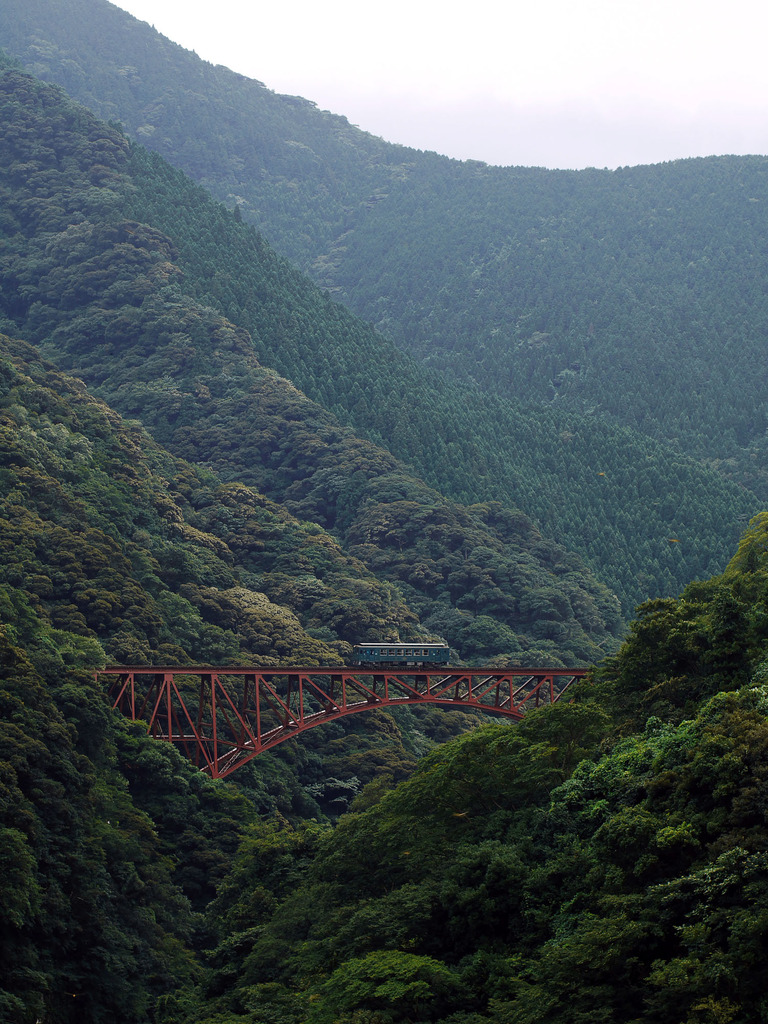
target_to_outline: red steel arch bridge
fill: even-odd
[[[589,670],[582,668],[430,668],[418,666],[405,668],[345,668],[173,666],[169,667],[111,666],[96,673],[97,680],[106,685],[114,707],[133,720],[146,722],[148,733],[157,739],[176,744],[203,770],[215,778],[224,778],[259,754],[307,730],[347,715],[387,707],[435,704],[485,712],[520,720],[530,708],[556,703]]]

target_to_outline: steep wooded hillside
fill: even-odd
[[[211,910],[211,925],[219,941],[207,978],[193,996],[187,989],[171,1002],[168,1020],[224,1019],[230,1024],[258,1019],[335,1024],[365,1021],[459,1024],[583,1024],[587,1021],[710,1024],[725,1021],[762,1022],[765,1018],[763,951],[768,934],[768,740],[766,547],[768,518],[756,519],[723,576],[689,586],[678,599],[645,605],[617,659],[606,663],[572,703],[530,715],[515,730],[491,724],[438,750],[427,759],[412,778],[360,813],[349,815],[320,844],[291,891],[269,887],[276,901],[253,912],[242,897],[258,880],[259,849],[243,849]],[[286,830],[279,839],[285,854],[294,841]]]
[[[434,734],[441,739],[468,726],[465,715],[442,722],[411,716],[406,740],[391,715],[371,716],[367,727],[333,728],[244,768],[237,788],[213,784],[168,745],[153,742],[112,712],[92,673],[108,659],[131,662],[192,661],[337,662],[346,645],[316,639],[308,622],[329,591],[365,586],[395,629],[413,629],[414,615],[314,524],[302,523],[251,489],[222,481],[167,454],[136,423],[126,424],[81,384],[47,364],[28,345],[0,336],[0,561],[0,864],[0,1018],[17,1024],[149,1020],[156,997],[199,974],[194,958],[205,931],[201,916],[256,817],[271,814],[295,822],[336,816],[375,774],[383,785],[408,774]],[[291,578],[304,584],[304,600],[293,608],[287,591],[273,602],[264,591],[271,581],[280,590]],[[256,587],[251,568],[257,558],[263,587]],[[332,639],[335,630],[323,622],[322,635]],[[339,611],[334,629],[343,632]]]
[[[387,795],[387,780],[408,775],[415,763],[390,715],[368,715],[382,730],[367,736],[333,726],[321,744],[285,744],[281,760],[265,754],[241,771],[239,787],[209,781],[166,744],[157,743],[111,714],[89,671],[114,644],[162,639],[184,621],[186,641],[253,652],[263,629],[270,644],[284,623],[312,657],[324,649],[291,615],[245,585],[231,587],[240,560],[204,519],[214,499],[247,509],[251,537],[266,523],[300,532],[301,527],[245,486],[218,486],[214,476],[175,459],[25,345],[3,340],[0,367],[4,566],[0,633],[1,915],[0,1013],[18,1024],[94,1024],[116,1018],[128,1024],[438,1022],[445,1024],[582,1024],[598,1015],[613,1021],[762,1022],[764,1014],[763,958],[768,934],[765,681],[768,662],[768,515],[755,519],[724,574],[643,608],[620,652],[571,703],[534,713],[519,726],[489,725],[432,753],[411,779]],[[362,781],[371,781],[333,832],[312,820],[353,798]]]
[[[431,366],[477,383],[484,391],[528,401],[540,419],[559,407],[629,427],[666,442],[768,497],[765,463],[766,411],[762,375],[756,373],[766,329],[766,210],[768,206],[768,161],[762,156],[683,160],[656,166],[572,172],[490,167],[385,144],[303,99],[276,95],[260,84],[201,61],[103,0],[7,0],[0,15],[0,41],[36,73],[61,84],[100,115],[121,120],[129,130],[255,222],[270,240],[363,317]],[[376,426],[360,412],[358,425]]]
[[[207,376],[220,374],[223,349],[205,341],[214,321],[185,312],[187,300],[213,308],[250,333],[259,360],[285,374],[326,409],[410,463],[431,486],[466,505],[500,504],[534,517],[542,530],[582,556],[628,607],[646,595],[672,593],[688,579],[720,569],[737,537],[738,527],[759,506],[756,498],[676,452],[629,430],[551,410],[542,418],[520,404],[484,395],[477,386],[461,388],[422,368],[312,285],[258,236],[158,158],[127,144],[113,129],[99,129],[103,143],[78,150],[72,124],[89,134],[85,116],[11,72],[6,78],[4,118],[20,129],[9,131],[3,147],[7,203],[3,305],[9,333],[21,333],[99,387],[110,403],[127,415],[156,416],[152,429],[165,444],[175,432],[180,454],[190,458],[195,435],[185,427],[206,420],[206,445],[214,443]],[[222,472],[252,482],[274,499],[296,502],[295,510],[343,534],[367,499],[356,462],[343,474],[331,472],[329,448],[323,478],[296,484],[308,472],[299,447],[286,432],[271,440],[263,430],[215,452]],[[189,328],[177,332],[151,298],[158,289],[172,298],[175,313]],[[234,387],[225,368],[226,394],[230,416],[236,416]],[[326,411],[304,404],[302,416],[328,423]],[[427,560],[426,584],[443,570],[430,565],[433,555],[421,550],[418,561]],[[240,367],[237,386],[248,392],[251,369]],[[139,320],[150,317],[156,325],[140,339]],[[255,462],[247,450],[257,439],[265,450]],[[38,145],[38,134],[56,140],[56,150]],[[143,223],[160,230],[167,241],[135,227]],[[409,547],[401,533],[389,533],[392,545]],[[395,462],[379,450],[374,458],[391,467]],[[495,588],[499,583],[501,568],[489,567]],[[365,538],[359,531],[348,538],[357,545]]]
[[[258,493],[240,484],[224,484],[213,474],[173,458],[136,425],[124,425],[108,407],[90,397],[81,383],[56,371],[26,345],[0,337],[3,377],[2,397],[3,465],[2,545],[4,617],[28,650],[36,649],[35,635],[25,630],[30,611],[60,633],[43,639],[58,668],[109,661],[128,664],[199,663],[244,663],[256,659],[277,665],[288,658],[309,664],[335,664],[344,658],[360,624],[324,614],[323,602],[356,587],[368,590],[367,615],[381,619],[370,624],[372,634],[413,630],[416,617],[387,585],[379,583],[317,526],[297,520]],[[299,620],[309,627],[314,623],[333,646],[311,637]],[[268,599],[267,589],[280,598],[276,604]]]
[[[137,206],[137,193],[163,196],[163,178],[132,177],[132,149],[121,134],[26,75],[10,70],[0,81],[6,132],[0,144],[0,175],[5,217],[2,245],[2,307],[9,321],[66,368],[75,371],[123,414],[138,418],[174,453],[215,471],[225,482],[253,485],[306,520],[333,528],[348,553],[330,552],[319,526],[286,526],[282,550],[271,552],[255,531],[257,515],[237,507],[237,499],[207,502],[205,531],[222,533],[255,586],[277,602],[298,609],[319,640],[338,643],[407,635],[421,617],[424,630],[448,632],[459,657],[481,661],[496,656],[526,660],[591,661],[615,639],[621,624],[618,603],[577,558],[543,537],[526,516],[497,504],[458,505],[428,487],[384,449],[362,439],[257,360],[249,335],[183,292],[176,283],[191,264],[176,262],[175,244],[153,226],[124,216]],[[197,244],[232,230],[256,269],[260,287],[250,298],[268,310],[267,328],[279,332],[279,323],[310,306],[327,315],[308,323],[307,334],[330,346],[335,342],[334,323],[375,350],[376,337],[306,283],[253,233],[174,172],[176,203],[197,218]],[[349,568],[336,577],[332,561],[340,556]]]
[[[0,443],[2,447],[0,510],[0,620],[5,636],[44,679],[57,685],[64,713],[87,730],[91,716],[104,717],[106,706],[90,681],[84,695],[69,677],[106,664],[340,664],[350,652],[349,638],[422,635],[416,616],[391,584],[379,581],[317,525],[300,520],[242,483],[223,483],[210,468],[196,467],[170,455],[134,422],[126,424],[110,407],[90,396],[82,383],[46,364],[30,346],[0,336]],[[237,780],[261,812],[277,811],[291,818],[337,814],[374,775],[384,780],[403,778],[428,746],[474,723],[474,718],[407,712],[398,716],[406,738],[389,714],[331,727],[249,765]],[[93,757],[96,739],[83,739],[83,752]]]
[[[120,121],[131,135],[184,170],[230,206],[238,203],[246,217],[264,228],[266,236],[288,256],[304,266],[334,243],[339,234],[379,199],[382,185],[401,178],[416,154],[405,147],[393,147],[299,97],[277,95],[260,83],[203,61],[108,2],[85,0],[9,2],[0,10],[0,47],[19,57],[35,76],[59,84],[105,121]],[[315,215],[309,218],[305,214],[312,203],[319,204]]]

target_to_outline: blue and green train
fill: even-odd
[[[385,642],[383,643],[362,643],[354,646],[351,661],[351,665],[363,667],[388,666],[437,666],[450,664],[450,648],[443,642],[438,643],[414,642]]]

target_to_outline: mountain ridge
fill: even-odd
[[[415,628],[418,615],[432,633],[454,625],[451,641],[465,658],[497,656],[591,660],[600,643],[613,643],[620,624],[619,604],[578,559],[543,537],[525,515],[490,504],[458,505],[427,486],[388,451],[360,437],[274,371],[259,364],[249,334],[178,286],[191,265],[181,264],[172,238],[142,220],[126,219],[142,189],[156,204],[164,188],[139,159],[147,180],[131,176],[133,151],[121,134],[25,74],[10,70],[0,78],[0,95],[9,129],[0,145],[0,183],[11,228],[3,238],[3,309],[11,326],[22,331],[65,370],[74,371],[125,417],[138,418],[171,452],[217,473],[221,482],[255,487],[304,522],[291,533],[299,549],[270,556],[257,536],[228,529],[225,535],[245,557],[257,588],[297,609],[317,635],[337,644],[388,638],[399,629]],[[339,307],[334,307],[227,211],[172,172],[170,205],[192,211],[195,242],[234,233],[263,272],[252,294],[271,311],[270,330],[292,316],[308,317],[299,300],[329,317],[309,328],[327,345],[345,324],[353,342],[375,346],[375,336]],[[327,572],[320,544],[311,554],[313,522],[335,531],[336,555],[348,566],[335,581],[313,578]],[[199,517],[208,533],[237,515],[214,506]],[[563,593],[554,604],[548,589],[556,577]],[[45,134],[50,145],[41,151],[36,140]],[[471,596],[462,580],[477,578]],[[509,590],[514,573],[519,579],[519,592]]]
[[[716,235],[701,221],[699,235],[719,261],[710,268],[702,258],[690,272],[705,299],[707,279],[735,247],[740,208],[731,168],[761,177],[759,159],[686,161],[616,172],[551,172],[533,168],[493,168],[392,146],[333,120],[304,101],[288,102],[256,83],[242,85],[257,104],[246,118],[235,111],[238,76],[206,64],[158,35],[108,4],[78,0],[45,16],[47,0],[36,0],[30,9],[12,0],[0,15],[0,36],[39,71],[70,86],[99,80],[101,87],[93,102],[121,102],[123,121],[136,133],[151,112],[166,154],[195,174],[197,158],[220,163],[225,178],[212,180],[208,163],[196,176],[249,218],[328,287],[438,373],[417,381],[442,397],[445,430],[428,437],[410,407],[423,396],[405,392],[417,382],[405,362],[375,370],[391,382],[389,394],[351,358],[323,367],[321,352],[308,357],[302,337],[308,317],[266,328],[262,316],[208,264],[213,304],[250,332],[262,358],[337,416],[410,463],[428,482],[463,502],[495,500],[522,507],[545,530],[578,551],[621,597],[626,611],[648,596],[673,593],[691,577],[722,569],[743,522],[760,507],[765,491],[763,405],[751,366],[759,354],[762,310],[757,271],[763,256],[755,245],[732,268],[731,281],[754,282],[732,309],[701,302],[685,286],[673,294],[659,293],[655,267],[665,267],[664,226],[675,219],[658,200],[658,183],[666,200],[681,174],[692,203],[703,210],[714,187],[726,196],[719,208],[730,242],[718,256]],[[707,489],[707,469],[748,488],[725,500],[740,505],[738,515],[716,512],[710,525],[699,524],[689,496]],[[253,201],[234,200],[223,180],[234,170],[253,191]],[[656,460],[671,467],[665,483],[634,478]],[[742,322],[749,328],[740,363],[721,358],[743,335]],[[137,74],[123,75],[112,51],[116,39]],[[87,54],[71,17],[75,10],[83,14]],[[691,479],[689,458],[705,466],[701,485]],[[626,277],[630,271],[644,283],[645,294],[635,294]],[[448,379],[461,379],[468,391],[446,392]],[[746,203],[752,221],[760,224],[760,204]],[[669,538],[684,542],[686,556],[669,546]],[[641,558],[626,539],[631,534],[645,551]],[[615,487],[606,507],[601,491]],[[627,494],[620,516],[613,508]]]
[[[482,393],[510,394],[544,410],[559,407],[638,430],[678,448],[766,497],[764,400],[752,370],[766,326],[763,236],[767,198],[765,157],[707,157],[610,170],[558,171],[465,163],[382,142],[305,101],[278,96],[259,84],[206,64],[105,2],[77,0],[89,39],[73,34],[72,13],[37,0],[29,11],[16,0],[0,14],[0,34],[35,71],[58,81],[105,114],[108,102],[137,139],[148,116],[155,127],[142,138],[252,220],[288,256],[383,333],[442,372],[479,383]],[[129,88],[114,46],[116,39],[135,72]],[[83,82],[101,82],[99,95],[83,93]]]
[[[14,191],[7,193],[8,236],[5,243],[4,298],[10,333],[23,333],[103,390],[103,396],[127,415],[137,416],[138,406],[126,403],[158,338],[169,339],[156,352],[157,367],[141,401],[159,411],[164,387],[177,407],[182,398],[174,379],[186,379],[187,415],[200,420],[212,353],[184,340],[151,297],[166,288],[179,315],[194,325],[198,318],[183,311],[190,301],[212,306],[250,332],[259,356],[318,396],[348,423],[373,412],[412,466],[464,504],[486,500],[516,507],[523,495],[553,532],[597,562],[611,559],[614,583],[633,596],[667,591],[695,572],[704,572],[728,551],[728,521],[735,544],[738,515],[749,516],[757,501],[698,469],[694,462],[594,422],[587,433],[567,418],[550,417],[540,423],[512,405],[495,406],[475,392],[473,400],[438,377],[424,375],[415,363],[317,290],[262,240],[162,161],[127,143],[113,128],[91,127],[100,140],[93,156],[86,141],[78,158],[76,134],[62,137],[82,164],[76,186],[20,133],[9,134],[5,142],[6,173]],[[35,120],[34,104],[24,113],[28,79],[5,75],[8,118]],[[266,453],[257,487],[281,480],[267,469],[275,453]],[[176,237],[172,244],[134,224],[148,221]],[[650,488],[657,503],[647,507],[632,498],[639,485]],[[38,160],[39,171],[23,179],[16,170],[31,159]],[[115,365],[128,342],[134,350],[124,371]],[[570,502],[562,503],[563,479],[574,478]],[[138,344],[143,316],[157,324]],[[165,409],[154,430],[174,431]],[[106,227],[118,207],[130,222]],[[139,188],[125,190],[124,175],[129,166]],[[686,544],[683,558],[667,541],[672,535]],[[183,255],[182,276],[172,258],[174,245]],[[76,120],[85,114],[74,109],[56,117]],[[50,228],[38,218],[43,208],[51,220]],[[75,225],[67,206],[80,211]],[[352,497],[349,481],[338,491]],[[106,296],[93,303],[100,287]],[[647,553],[636,550],[640,537]],[[82,282],[93,282],[93,295]]]
[[[617,599],[574,552],[551,539],[512,501],[476,500],[494,473],[569,530],[606,567],[627,563],[626,590],[671,591],[684,573],[703,575],[758,500],[669,445],[589,416],[579,417],[537,404],[504,404],[420,366],[306,280],[252,228],[182,175],[56,90],[9,64],[0,52],[0,536],[4,572],[0,584],[0,1016],[24,1024],[149,1024],[582,1024],[593,1021],[763,1024],[768,908],[768,514],[756,516],[720,574],[643,605],[621,646],[568,701],[532,712],[514,726],[407,708],[342,719],[250,761],[232,783],[209,780],[180,754],[111,711],[92,673],[110,655],[125,661],[339,660],[353,637],[442,633],[466,656],[602,659],[623,629]],[[418,461],[471,500],[460,504],[415,473]],[[527,333],[534,353],[547,352],[547,339]]]

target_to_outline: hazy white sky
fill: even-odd
[[[198,55],[259,80],[275,91],[303,96],[390,141],[490,163],[582,168],[656,162],[680,157],[732,153],[768,153],[768,4],[755,0],[475,0],[460,7],[438,0],[390,0],[376,4],[358,0],[290,0],[265,4],[232,0],[120,0],[116,4]]]

